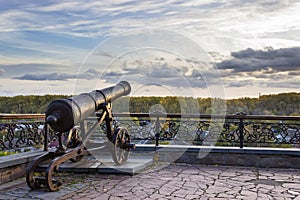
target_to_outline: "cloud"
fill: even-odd
[[[267,48],[255,50],[251,48],[231,53],[232,58],[226,59],[221,62],[216,63],[217,66],[220,72],[223,76],[224,82],[227,87],[252,87],[255,85],[260,87],[281,88],[296,88],[299,86],[300,74],[300,59],[298,55],[300,54],[300,47],[295,47],[274,49],[270,47]]]
[[[151,66],[150,66],[148,70],[144,71],[144,75],[147,77],[156,78],[167,78],[172,77],[181,76],[182,74],[181,70],[175,67],[171,66],[167,63],[161,63],[163,64],[157,63],[156,63]]]
[[[113,77],[119,77],[125,75],[123,73],[114,71],[109,71],[111,72],[107,72],[103,74],[103,77],[107,77],[105,78],[109,79]]]
[[[157,83],[146,83],[145,86],[163,86],[161,84]]]
[[[77,74],[58,73],[28,73],[21,76],[14,77],[14,79],[24,80],[41,81],[66,81],[70,79],[87,79],[85,80],[95,79],[99,78],[100,72],[94,69],[88,69],[85,73]]]
[[[262,37],[265,38],[278,38],[286,40],[299,41],[300,41],[300,28],[298,28],[300,27],[296,28],[280,31],[262,34]]]
[[[179,31],[185,30],[188,33],[199,38],[201,44],[205,48],[222,51],[228,51],[228,49],[238,49],[246,44],[237,44],[237,41],[248,41],[252,48],[259,46],[257,38],[261,37],[262,34],[283,31],[300,28],[298,21],[300,17],[293,17],[295,12],[290,11],[287,17],[284,8],[294,8],[296,11],[300,5],[292,1],[276,1],[275,4],[270,1],[239,1],[235,0],[231,1],[220,1],[212,0],[198,1],[188,0],[183,2],[171,1],[159,1],[155,0],[147,2],[143,2],[136,0],[126,0],[121,2],[114,0],[109,1],[75,0],[66,2],[54,1],[48,2],[31,0],[27,5],[14,2],[9,3],[5,3],[0,14],[0,33],[6,33],[10,41],[18,41],[9,47],[16,46],[20,52],[27,52],[27,54],[34,54],[38,56],[40,51],[42,57],[61,57],[61,55],[66,55],[70,52],[70,56],[65,59],[83,58],[84,54],[79,55],[80,48],[92,48],[100,42],[104,38],[132,30],[148,27],[158,27]],[[263,7],[269,12],[277,11],[275,21],[274,16],[269,16],[256,8]],[[102,52],[102,56],[109,58],[114,55],[110,53]],[[83,42],[78,42],[83,38],[93,40],[94,46],[86,40]],[[281,17],[284,17],[286,24],[278,23]],[[77,48],[67,48],[74,44],[78,44]],[[29,31],[37,34],[28,35]],[[10,34],[17,34],[14,38]],[[39,41],[35,42],[35,38],[39,38]],[[67,39],[73,37],[73,41]],[[76,52],[77,56],[73,56]]]
[[[167,55],[169,56],[156,58],[157,57],[151,58],[151,56],[142,56],[138,59],[135,58],[129,59],[125,62],[121,59],[112,64],[107,70],[109,71],[102,73],[101,78],[113,83],[122,80],[126,80],[130,82],[137,83],[142,85],[153,84],[161,85],[180,88],[188,88],[197,87],[202,88],[207,87],[207,84],[213,84],[220,83],[220,75],[208,70],[210,68],[207,66],[203,66],[204,64],[195,58],[190,58],[183,60],[178,60],[176,55]],[[202,67],[196,66],[198,65]]]
[[[76,0],[65,2],[54,1],[50,2],[31,0],[31,4],[26,6],[12,2],[11,4],[7,3],[3,8],[0,20],[0,31],[33,30],[42,30],[53,31],[77,36],[90,37],[97,35],[111,35],[134,28],[139,28],[147,26],[158,26],[166,28],[174,28],[178,30],[182,30],[186,28],[195,31],[198,29],[203,32],[207,27],[210,31],[223,29],[230,23],[232,28],[242,23],[257,19],[253,16],[260,12],[259,18],[264,16],[266,20],[271,19],[264,13],[275,12],[279,17],[283,9],[299,5],[294,1],[282,1],[278,0],[264,1],[240,1],[236,0],[230,1],[218,1],[214,0],[204,1],[193,1],[193,0],[181,2],[175,1],[149,1],[129,0],[120,2],[111,0],[110,1]],[[246,24],[252,26],[252,24],[248,23]]]
[[[225,1],[209,0],[165,1],[153,0],[149,1],[129,0],[120,1],[116,0],[104,1],[83,0],[61,1],[46,1],[30,0],[25,5],[16,1],[8,1],[1,4],[0,13],[0,49],[3,55],[8,59],[0,61],[0,68],[4,69],[5,73],[0,71],[3,77],[12,77],[23,80],[68,80],[77,78],[88,80],[100,78],[112,82],[125,78],[142,84],[152,82],[162,85],[169,85],[175,87],[204,87],[208,84],[220,82],[220,75],[201,68],[193,69],[192,65],[201,66],[201,59],[189,54],[191,46],[180,40],[176,40],[162,34],[153,40],[145,38],[150,43],[141,43],[146,45],[136,47],[154,46],[160,41],[175,41],[165,48],[175,52],[180,49],[191,57],[186,59],[182,57],[172,63],[165,55],[152,58],[152,62],[137,59],[135,63],[122,61],[117,69],[96,60],[82,73],[76,74],[77,66],[92,49],[107,38],[147,27],[155,27],[178,32],[188,37],[192,36],[195,42],[206,52],[211,51],[221,75],[229,87],[237,87],[248,86],[253,80],[262,85],[269,81],[270,87],[273,82],[281,78],[282,82],[276,84],[282,84],[290,78],[299,78],[299,47],[291,48],[291,45],[300,46],[299,37],[299,14],[300,2],[290,0],[267,0],[263,1],[255,0],[248,1],[236,0]],[[112,60],[126,51],[126,41],[121,41],[110,49],[101,49],[94,54],[104,60]],[[2,66],[8,63],[18,64],[24,62],[29,64],[14,66]],[[48,65],[39,64],[35,65],[29,62],[52,63]],[[276,49],[261,49],[265,46],[271,46]]]
[[[290,80],[279,80],[271,82],[265,82],[265,84],[267,87],[280,88],[288,88],[299,89],[300,85],[300,82],[294,79]]]
[[[294,72],[289,72],[288,75],[291,76],[300,76],[300,71],[292,71]]]
[[[62,73],[57,73],[41,74],[33,74],[29,73],[31,74],[26,74],[22,76],[18,77],[16,77],[13,79],[28,80],[41,81],[52,80],[50,81],[57,80],[67,80],[71,78],[71,79],[76,77],[74,75],[70,75]]]
[[[114,58],[115,57],[111,54],[112,53],[104,52],[99,51],[101,52],[96,52],[95,55],[98,56],[102,56],[110,58]]]
[[[89,69],[85,72],[87,73],[95,75],[100,75],[100,72],[99,71],[92,68]]]
[[[5,72],[6,73],[2,74],[3,76],[8,77],[20,77],[24,75],[25,74],[39,74],[36,72],[42,72],[45,74],[53,73],[56,71],[60,72],[61,73],[65,73],[66,70],[73,70],[74,72],[74,66],[66,64],[67,65],[62,64],[48,63],[19,63],[17,64],[0,64],[0,68],[4,70]]]
[[[271,69],[275,72],[280,71],[291,71],[298,70],[300,66],[300,47],[295,47],[291,48],[286,48],[276,49],[269,48],[266,50],[256,50],[249,48],[245,50],[240,51],[231,53],[232,59],[226,60],[216,64],[218,68],[223,70],[228,69],[233,70],[233,72],[252,72]]]
[[[2,68],[0,68],[0,76],[4,74],[5,72],[6,71]]]
[[[285,7],[289,7],[294,3],[296,3],[292,0],[288,0],[284,1],[280,0],[266,0],[262,1],[258,0],[246,1],[237,0],[233,0],[232,2],[231,0],[229,7],[235,8],[233,7],[240,8],[241,6],[246,9],[253,8],[254,11],[259,12],[264,12],[262,13],[268,12],[272,13],[275,12],[275,13],[279,11],[280,10],[287,8]]]
[[[228,86],[231,87],[243,87],[251,85],[253,85],[253,82],[245,80],[241,81],[236,81],[227,83]]]

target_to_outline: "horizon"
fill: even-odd
[[[264,94],[260,94],[256,97],[250,97],[246,96],[242,97],[226,98],[226,99],[219,98],[219,99],[226,100],[245,99],[246,98],[255,99],[259,99],[260,97],[269,96],[283,95],[294,94],[300,94],[300,92],[283,92],[281,93],[274,93]],[[175,97],[192,98],[196,98],[194,99],[201,98],[217,98],[215,97],[202,97],[184,96],[150,96],[152,95],[146,96],[131,96],[129,93],[129,95],[121,97],[122,98],[124,98],[129,97],[127,98],[136,97],[150,97],[148,98],[155,97],[163,97],[161,98],[168,97]],[[20,96],[25,96],[23,97],[30,96],[44,96],[48,95],[59,96],[63,95],[64,96],[73,96],[73,94],[40,94],[39,95],[33,94],[30,94],[26,95],[22,95],[8,96],[4,96],[0,95],[0,99],[2,97],[12,98]],[[74,94],[75,95],[80,95],[78,94]]]
[[[205,97],[229,99],[240,98],[258,98],[260,94],[271,94],[300,92],[300,2],[294,1],[226,1],[207,0],[201,1],[181,1],[173,0],[165,2],[154,0],[146,2],[123,0],[125,1],[94,1],[90,0],[52,1],[29,0],[25,2],[11,1],[1,3],[0,12],[0,96],[57,94],[62,95],[72,95],[107,87],[121,80],[126,80],[132,83],[132,95],[149,95]]]

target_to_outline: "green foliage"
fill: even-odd
[[[0,113],[12,113],[12,114],[16,113],[20,114],[27,113],[43,113],[50,102],[56,99],[65,98],[68,96],[60,95],[54,95],[34,96],[36,95],[25,96],[19,95],[21,96],[9,97],[0,97]]]
[[[0,151],[0,158],[2,156],[6,156],[15,154],[16,152],[2,151]]]
[[[300,115],[300,93],[280,93],[282,94],[264,95],[257,98],[244,98],[229,100],[227,100],[227,114],[233,114],[237,112],[243,111],[245,113],[252,115],[284,115],[288,116],[293,115],[293,116]]]
[[[234,114],[238,112],[243,112],[250,115],[280,115],[295,116],[300,115],[300,93],[281,93],[283,94],[271,95],[264,95],[257,98],[243,98],[227,100],[215,98],[207,98],[177,97],[172,96],[162,97],[122,97],[113,102],[113,112],[124,113],[124,112],[139,113],[147,113],[152,112],[159,107],[163,107],[164,110],[159,110],[169,113],[194,114],[198,113],[203,114],[216,114],[221,113],[226,110],[226,114]],[[69,96],[59,95],[52,95],[36,96],[32,95],[30,96],[0,97],[0,113],[43,113],[50,102],[56,99],[65,98]]]

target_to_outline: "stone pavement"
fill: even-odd
[[[108,199],[112,200],[125,199],[141,199],[145,200],[156,199],[224,199],[286,199],[300,199],[300,170],[290,169],[269,169],[242,167],[189,165],[175,164],[168,165],[160,163],[138,174],[132,176],[128,175],[124,175],[100,174],[96,173],[90,174],[77,174],[63,173],[59,175],[63,178],[63,186],[58,192],[49,192],[45,190],[30,190],[26,184],[24,178],[0,186],[0,199],[45,199],[49,200],[54,199],[78,199],[82,200],[95,199],[103,200]]]

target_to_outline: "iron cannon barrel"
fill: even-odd
[[[58,132],[63,132],[71,130],[75,125],[83,120],[87,117],[90,116],[100,109],[100,106],[105,103],[108,103],[122,96],[128,95],[131,91],[131,87],[129,83],[125,81],[121,81],[115,85],[104,89],[99,90],[95,90],[89,93],[83,93],[77,96],[71,97],[72,98],[62,99],[56,100],[50,103],[47,108],[45,113],[46,115],[46,121],[51,127],[53,129]]]

